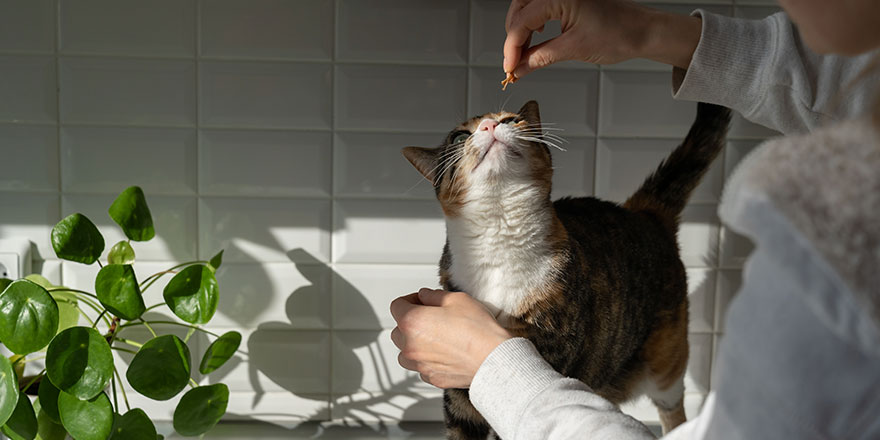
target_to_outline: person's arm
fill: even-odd
[[[747,119],[785,133],[805,132],[828,120],[854,117],[865,111],[876,93],[875,81],[862,81],[860,86],[847,91],[847,86],[864,70],[875,55],[870,54],[854,57],[816,54],[805,46],[792,23],[784,13],[778,13],[761,20],[744,20],[714,14],[699,10],[694,13],[702,18],[702,28],[700,40],[687,69],[673,68],[673,92],[676,99],[708,102],[723,105],[738,111]]]
[[[655,438],[643,424],[623,413],[613,404],[596,394],[582,382],[562,376],[547,363],[527,339],[515,338],[503,342],[485,359],[473,379],[470,389],[470,398],[475,407],[503,439],[514,440],[563,440],[588,439],[642,440]]]

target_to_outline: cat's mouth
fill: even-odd
[[[496,139],[483,151],[479,158],[477,163],[474,167],[474,171],[481,165],[490,152],[494,149],[499,148],[503,148],[505,152],[506,152],[514,156],[521,156],[521,154],[514,149],[508,144],[503,142]]]

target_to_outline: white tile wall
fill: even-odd
[[[163,0],[148,3],[132,0],[0,0],[0,207],[0,232],[0,237],[26,236],[34,242],[36,268],[55,282],[91,289],[96,268],[56,260],[48,241],[51,228],[61,217],[78,210],[92,217],[111,245],[123,235],[106,214],[113,196],[132,183],[144,186],[156,223],[157,239],[136,246],[139,278],[186,260],[209,257],[225,247],[225,263],[219,272],[221,303],[211,326],[215,331],[240,330],[245,337],[238,358],[203,382],[226,381],[233,391],[228,418],[239,420],[266,419],[289,427],[305,420],[368,421],[439,420],[440,393],[399,368],[388,334],[394,323],[387,306],[394,297],[437,284],[436,266],[444,239],[444,223],[430,186],[400,155],[401,146],[437,146],[447,130],[467,116],[503,108],[515,110],[529,99],[538,99],[543,117],[567,140],[566,152],[554,151],[554,195],[595,195],[621,202],[682,138],[694,113],[694,104],[670,100],[669,68],[641,60],[600,67],[569,62],[535,73],[502,93],[500,64],[507,0],[404,1],[400,0]],[[690,349],[686,405],[693,416],[711,385],[712,357],[723,328],[723,313],[738,288],[743,261],[751,249],[748,240],[719,225],[715,212],[723,183],[744,155],[773,132],[736,117],[726,152],[714,165],[683,215],[681,247],[690,283]],[[696,8],[757,19],[776,10],[769,0],[662,1],[655,6],[684,13]],[[629,413],[656,422],[656,411],[643,399],[625,407]],[[157,418],[170,418],[170,405],[132,398]],[[159,302],[167,276],[146,294],[148,304]],[[197,336],[190,341],[195,358],[209,341]],[[556,22],[535,38],[537,42],[559,33]]]

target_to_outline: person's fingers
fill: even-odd
[[[531,72],[557,62],[572,59],[571,46],[571,42],[567,35],[562,35],[539,44],[524,51],[519,63],[513,72],[516,77],[521,78]]]
[[[536,0],[525,5],[511,14],[506,37],[503,48],[504,62],[503,67],[506,72],[512,72],[520,62],[520,57],[523,47],[527,47],[528,42],[533,32],[542,29],[545,23],[553,18],[551,14],[551,10],[547,6],[545,0]]]
[[[400,322],[400,320],[406,313],[414,308],[414,306],[420,304],[417,293],[411,293],[411,294],[399,297],[391,302],[390,309],[391,313],[396,322]]]
[[[418,371],[418,363],[408,358],[401,352],[398,356],[398,362],[400,366],[408,370],[414,371]]]
[[[425,288],[421,288],[418,293],[418,298],[421,303],[428,306],[440,306],[444,305],[444,301],[447,296],[451,293],[443,290],[438,290]]]
[[[391,333],[391,339],[394,344],[398,349],[403,350],[406,342],[406,339],[399,327],[395,327]]]

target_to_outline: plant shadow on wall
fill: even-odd
[[[387,430],[386,421],[424,419],[424,414],[441,414],[441,398],[424,398],[424,391],[431,389],[414,374],[404,373],[397,363],[389,364],[388,359],[396,359],[396,352],[388,352],[390,343],[380,339],[388,335],[381,330],[380,320],[364,294],[329,266],[303,249],[297,248],[286,253],[305,282],[286,298],[284,309],[287,321],[262,321],[247,337],[246,357],[234,357],[211,378],[211,382],[226,380],[224,376],[237,369],[246,369],[250,388],[254,393],[250,408],[258,408],[269,393],[288,392],[313,403],[316,409],[305,414],[290,414],[279,408],[272,408],[271,412],[254,411],[248,414],[230,414],[237,419],[287,423],[293,418],[304,421],[293,430],[298,434],[350,429],[381,433]],[[346,309],[359,311],[359,330],[326,330],[330,325],[314,313],[303,311],[330,310],[331,288],[335,292],[345,292]],[[273,292],[270,280],[252,280],[250,289]],[[324,421],[330,419],[345,421],[346,426],[322,428],[308,421]],[[228,305],[220,304],[220,312],[233,317],[239,310],[233,300]],[[369,360],[366,366],[356,352],[361,352]],[[327,413],[327,400],[332,404],[332,414]],[[257,317],[258,311],[252,310],[244,313]],[[221,283],[227,275],[220,271],[219,276]],[[235,265],[228,265],[226,270],[233,271]],[[406,431],[406,423],[397,426]],[[266,301],[257,301],[261,306]]]

